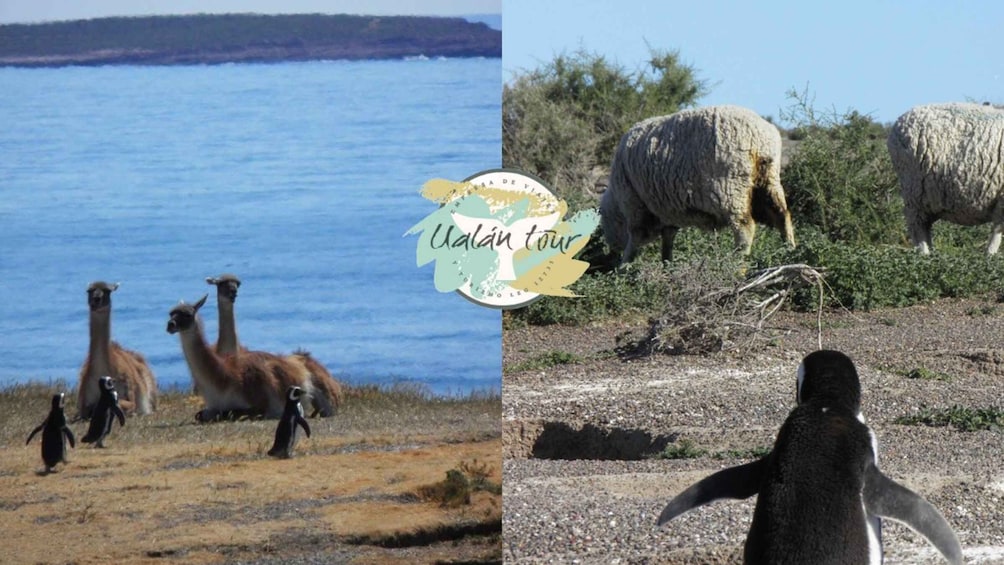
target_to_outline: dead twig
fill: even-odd
[[[755,271],[741,280],[730,283],[725,276],[712,281],[716,273],[708,273],[708,262],[700,261],[689,271],[681,270],[676,278],[681,287],[676,290],[677,298],[662,316],[652,322],[647,336],[621,351],[632,356],[657,352],[674,354],[689,353],[709,353],[737,347],[741,340],[751,346],[765,330],[766,322],[779,311],[796,289],[809,285],[817,286],[822,302],[824,277],[823,270],[806,264],[781,265]],[[817,321],[818,343],[822,344],[822,303]]]

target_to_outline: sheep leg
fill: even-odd
[[[672,251],[675,238],[679,229],[677,226],[664,226],[661,231],[662,242],[661,255],[663,261],[668,262],[672,261]]]
[[[905,213],[907,220],[908,232],[912,243],[917,250],[922,255],[929,255],[933,249],[932,236],[932,230],[933,220],[917,212],[907,209]]]
[[[1004,234],[1004,220],[995,220],[992,224],[992,229],[987,251],[987,255],[995,255],[998,251],[1002,241],[1002,234]]]
[[[636,234],[629,231],[626,244],[621,259],[621,265],[626,265],[635,259],[638,251],[638,242],[641,238]]]

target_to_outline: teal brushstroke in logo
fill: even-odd
[[[568,206],[552,194],[536,179],[510,169],[481,172],[462,184],[435,178],[423,187],[423,196],[442,205],[404,234],[419,236],[415,263],[420,267],[434,261],[434,280],[436,289],[441,292],[457,291],[479,304],[499,308],[514,308],[528,303],[541,295],[574,296],[565,287],[578,279],[589,265],[573,258],[585,245],[598,224],[599,216],[595,210],[580,211],[567,221],[561,219]]]

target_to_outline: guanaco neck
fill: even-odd
[[[90,368],[90,374],[96,376],[112,375],[110,359],[110,318],[111,312],[110,307],[96,310],[92,309],[89,316],[90,338],[89,350]]]
[[[201,319],[197,317],[192,327],[180,331],[179,335],[184,355],[194,380],[199,387],[210,387],[221,391],[226,390],[228,381],[225,374],[226,370],[219,356],[214,353],[206,342]]]
[[[234,302],[220,292],[218,295],[218,310],[219,328],[218,340],[216,346],[216,352],[220,355],[229,355],[238,351],[239,345],[236,328],[234,306]]]

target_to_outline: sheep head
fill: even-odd
[[[794,232],[790,213],[787,207],[783,189],[773,169],[776,165],[772,156],[751,154],[754,160],[753,185],[750,197],[750,212],[753,219],[757,222],[776,229],[782,233],[789,245],[795,246]]]

